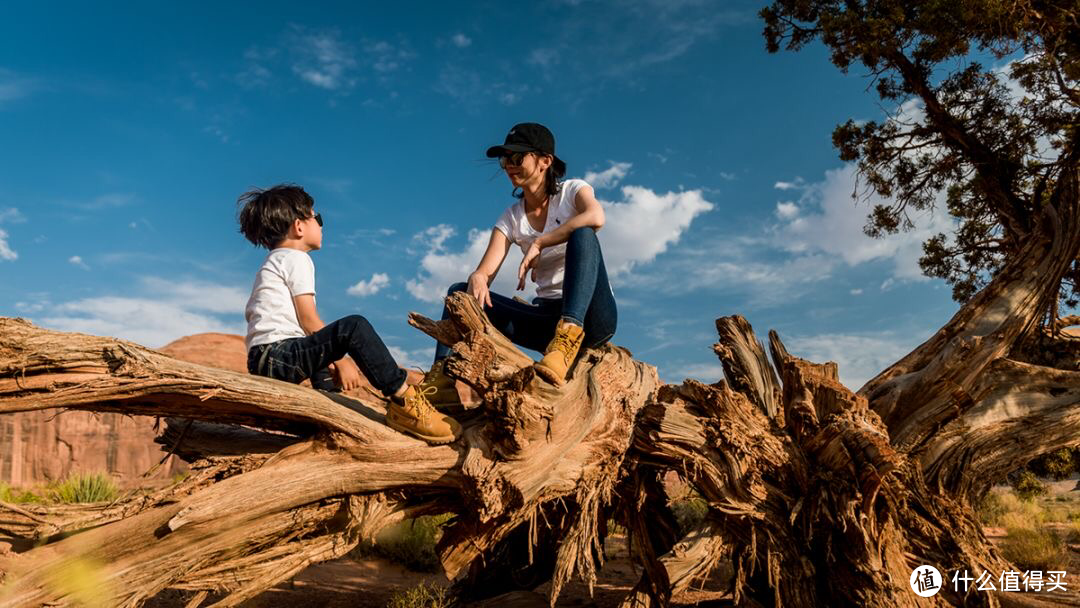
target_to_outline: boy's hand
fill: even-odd
[[[355,363],[351,359],[346,357],[336,362],[330,366],[335,382],[339,387],[346,391],[360,387],[362,383],[362,374]]]

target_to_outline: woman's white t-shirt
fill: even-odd
[[[550,198],[546,222],[542,231],[537,231],[530,225],[524,209],[524,200],[507,208],[497,221],[494,227],[504,234],[509,241],[519,246],[524,253],[536,238],[555,230],[579,212],[575,204],[575,198],[580,189],[589,185],[583,179],[570,179],[563,182],[560,191]],[[565,265],[566,242],[542,250],[534,267],[538,298],[561,298]]]
[[[293,297],[306,294],[315,294],[315,273],[313,261],[307,252],[289,248],[279,248],[271,251],[258,271],[245,311],[247,326],[246,348],[291,338],[304,337],[306,334],[299,324]]]

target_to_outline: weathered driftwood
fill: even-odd
[[[227,592],[217,605],[232,606],[316,561],[336,557],[387,524],[418,513],[456,512],[438,547],[447,575],[475,577],[503,566],[487,559],[520,533],[552,550],[552,603],[572,574],[594,581],[604,520],[611,511],[626,526],[644,574],[623,605],[661,606],[724,558],[734,562],[733,599],[746,605],[813,606],[999,605],[997,596],[982,591],[958,595],[949,585],[933,599],[916,601],[906,582],[917,564],[997,574],[1011,568],[985,540],[971,507],[1006,470],[1049,450],[1080,444],[1080,343],[1045,318],[1061,275],[1080,251],[1080,204],[1074,191],[1046,209],[1023,252],[933,337],[854,393],[839,383],[836,364],[814,364],[789,354],[776,333],[769,336],[770,357],[741,316],[718,319],[718,353],[727,381],[658,386],[655,370],[613,345],[584,354],[560,390],[534,378],[529,359],[492,328],[473,300],[462,293],[449,298],[451,320],[438,322],[412,316],[413,325],[455,347],[449,370],[477,391],[485,404],[467,420],[464,440],[433,448],[387,429],[378,398],[334,398],[302,387],[185,364],[122,341],[44,331],[19,320],[0,320],[0,412],[60,407],[174,417],[162,443],[195,464],[196,475],[174,488],[104,506],[29,509],[0,504],[0,533],[16,541],[20,553],[0,558],[5,606],[68,601],[72,591],[56,583],[58,573],[89,564],[113,605],[135,605],[166,587]],[[676,471],[709,503],[709,516],[695,529],[681,535],[669,511],[661,474]]]

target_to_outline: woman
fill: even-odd
[[[502,144],[487,149],[488,158],[498,158],[519,201],[505,210],[494,226],[484,257],[466,283],[453,284],[447,294],[465,290],[483,306],[493,325],[517,345],[545,353],[535,366],[536,373],[556,386],[561,386],[581,347],[595,347],[608,341],[616,331],[617,312],[596,233],[604,224],[604,212],[589,184],[579,179],[560,181],[566,172],[566,164],[555,155],[555,140],[548,128],[536,123],[521,123],[512,128]],[[506,256],[511,244],[518,245],[525,255],[518,269],[518,290],[523,289],[527,275],[537,284],[537,296],[531,304],[488,291]],[[424,384],[439,386],[438,402],[454,400],[453,383],[443,372],[442,361],[450,354],[450,347],[438,343],[434,364]]]

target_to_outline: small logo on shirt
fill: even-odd
[[[561,224],[561,222],[557,217],[555,220],[556,224]]]

